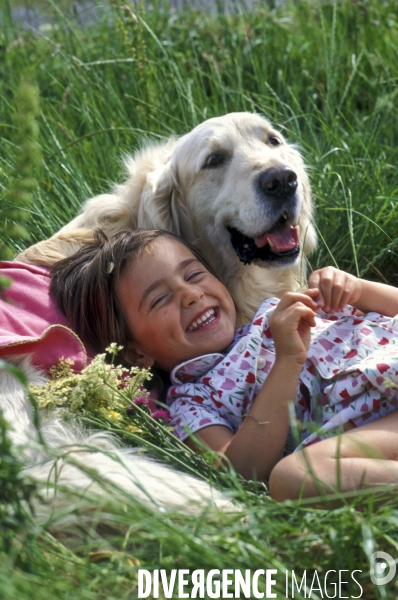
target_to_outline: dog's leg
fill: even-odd
[[[65,423],[55,416],[43,421],[41,433],[46,445],[40,445],[32,417],[32,410],[22,385],[5,370],[1,374],[0,406],[12,427],[11,435],[13,442],[21,448],[28,466],[24,474],[38,484],[41,499],[34,502],[36,521],[48,522],[50,531],[69,545],[80,544],[88,531],[92,531],[93,518],[101,526],[117,527],[117,523],[113,523],[108,510],[100,511],[112,502],[121,505],[141,504],[151,510],[174,510],[186,513],[197,514],[209,508],[214,509],[229,510],[234,509],[226,496],[214,490],[205,482],[141,455],[136,449],[120,448],[115,438],[104,432],[90,435],[78,427]],[[43,384],[46,379],[29,365],[26,359],[18,364],[24,368],[31,383]]]
[[[10,426],[10,430],[9,434],[15,446],[24,448],[24,461],[29,463],[35,460],[34,456],[35,452],[29,451],[28,448],[32,441],[37,439],[37,432],[33,420],[33,412],[32,407],[26,395],[26,391],[24,387],[11,373],[6,370],[0,370],[0,407],[6,420]],[[46,377],[39,371],[32,366],[29,357],[14,357],[9,361],[24,372],[28,379],[29,383],[40,386],[46,382]]]
[[[177,511],[186,514],[198,515],[209,510],[233,511],[237,510],[225,494],[212,489],[209,484],[141,455],[138,450],[117,448],[116,442],[104,433],[88,435],[66,429],[62,423],[49,421],[49,431],[43,430],[43,436],[54,449],[53,454],[60,457],[28,469],[27,474],[35,481],[40,483],[42,502],[35,502],[36,521],[45,523],[48,530],[69,547],[80,546],[89,535],[93,543],[105,544],[101,537],[106,532],[121,534],[129,528],[117,518],[124,509],[128,515],[129,510],[149,512]]]

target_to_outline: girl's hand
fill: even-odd
[[[309,288],[317,288],[319,291],[319,295],[316,299],[317,305],[326,312],[331,312],[343,309],[347,304],[356,305],[362,294],[363,281],[354,276],[333,267],[327,267],[314,271],[309,278]]]
[[[320,293],[316,288],[302,293],[293,293],[289,292],[284,295],[270,318],[270,326],[275,345],[277,359],[283,357],[287,357],[294,360],[299,366],[305,362],[310,341],[310,328],[315,326],[315,318],[318,307],[317,303],[312,299]]]

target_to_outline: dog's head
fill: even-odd
[[[266,267],[289,267],[297,263],[301,254],[307,254],[315,247],[316,237],[311,221],[312,211],[310,187],[303,161],[298,150],[290,144],[262,117],[248,113],[232,113],[222,117],[209,119],[178,140],[167,162],[149,175],[140,203],[138,223],[140,227],[156,227],[169,229],[198,245],[209,255],[218,255],[220,262],[233,261],[248,264],[253,263]]]
[[[116,186],[113,194],[106,194],[90,199],[83,205],[81,214],[50,239],[35,245],[19,256],[19,260],[50,266],[57,259],[70,254],[82,243],[79,232],[84,228],[89,229],[101,228],[109,237],[126,228],[158,228],[173,231],[200,248],[209,262],[231,291],[245,277],[241,287],[246,289],[249,276],[254,278],[254,270],[243,266],[251,264],[269,268],[282,267],[269,278],[264,271],[256,278],[262,280],[258,294],[261,298],[267,292],[278,295],[294,287],[297,280],[303,283],[303,273],[300,268],[300,259],[315,247],[316,238],[312,223],[312,208],[309,181],[299,151],[285,140],[263,117],[248,113],[232,113],[224,116],[207,120],[179,139],[170,139],[167,144],[151,145],[125,161],[130,176],[125,183]]]

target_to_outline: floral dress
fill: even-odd
[[[312,330],[310,347],[299,377],[289,441],[289,449],[298,449],[343,431],[344,426],[356,427],[379,418],[395,410],[398,404],[398,318],[386,317],[377,313],[369,313],[362,317],[356,316],[356,310],[348,305],[342,312],[327,315],[321,311],[316,318],[316,325]],[[171,385],[167,398],[175,434],[181,440],[209,425],[223,425],[235,433],[242,423],[275,361],[275,349],[269,325],[269,318],[278,302],[278,298],[264,300],[252,321],[236,331],[233,341],[225,354],[210,354],[182,363],[171,372]]]

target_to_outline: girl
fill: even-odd
[[[235,331],[235,307],[227,289],[213,274],[197,251],[169,232],[139,230],[122,233],[108,240],[97,235],[97,243],[60,262],[53,270],[52,293],[84,342],[97,351],[102,351],[113,341],[123,346],[121,357],[127,364],[155,368],[170,375],[171,385],[167,398],[176,435],[196,451],[204,444],[225,456],[245,478],[270,479],[270,493],[276,499],[297,498],[300,494],[309,497],[338,488],[345,491],[398,481],[398,414],[395,410],[398,396],[398,369],[397,322],[391,318],[398,313],[398,290],[389,286],[366,281],[329,267],[315,272],[310,276],[310,290],[285,294],[281,300],[267,299],[261,305],[252,322]],[[288,405],[293,402],[301,430],[296,445],[307,448],[280,460],[289,434],[290,419]],[[344,309],[340,314],[325,315]]]

